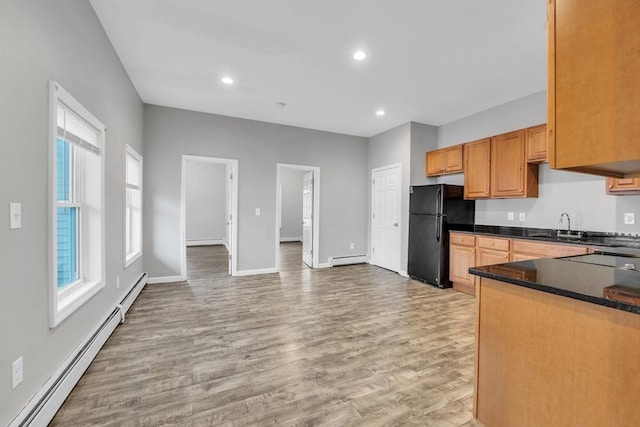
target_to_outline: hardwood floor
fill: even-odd
[[[206,251],[189,250],[189,281],[172,284],[147,285],[128,314],[126,323],[119,326],[86,372],[52,422],[53,426],[124,425],[129,426],[289,425],[368,426],[397,425],[447,426],[476,425],[472,418],[474,327],[474,298],[451,290],[440,290],[367,264],[323,269],[284,267],[280,274],[240,277],[214,275],[207,277]],[[294,251],[294,245],[282,249]]]

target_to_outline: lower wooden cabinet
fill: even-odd
[[[449,278],[455,288],[465,293],[474,294],[474,290],[475,276],[470,274],[468,270],[475,265],[475,246],[460,246],[451,241],[450,244],[450,255]],[[469,237],[473,240],[473,235]]]
[[[553,258],[569,256],[582,255],[588,253],[588,247],[576,245],[569,245],[541,242],[513,239],[512,244],[511,261],[519,261],[531,259],[548,258]]]
[[[455,290],[475,296],[475,288],[477,280],[476,276],[469,274],[468,270],[472,267],[501,264],[518,261],[543,258],[553,258],[586,254],[589,252],[589,247],[580,245],[542,242],[523,239],[513,239],[483,235],[475,235],[471,233],[450,232],[449,261],[449,278]]]

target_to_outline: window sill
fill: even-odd
[[[91,298],[106,285],[103,281],[78,281],[63,291],[57,293],[57,308],[53,313],[51,321],[51,328],[55,327],[59,324]]]
[[[129,255],[126,256],[125,261],[125,268],[129,267],[132,264],[138,259],[141,258],[142,254],[142,253],[140,250],[139,252],[133,253]]]

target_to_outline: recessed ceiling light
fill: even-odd
[[[226,76],[221,79],[221,81],[225,84],[230,85],[234,83],[233,79],[231,77],[227,76]]]
[[[360,50],[358,50],[353,54],[353,58],[356,60],[360,61],[365,59],[367,55],[366,54],[364,51]]]
[[[380,109],[381,110],[377,110],[375,114],[378,116],[383,116],[387,113],[384,110]]]

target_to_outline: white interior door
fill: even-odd
[[[372,234],[371,263],[396,272],[400,272],[400,225],[401,181],[400,166],[373,169],[372,194]]]
[[[313,264],[313,255],[312,251],[313,245],[313,172],[306,172],[303,178],[303,207],[302,230],[302,242],[303,262],[311,268]]]
[[[228,257],[228,274],[232,276],[232,259],[233,247],[235,243],[233,240],[233,235],[232,231],[234,218],[233,217],[233,210],[234,202],[233,197],[234,193],[233,188],[233,170],[231,166],[227,164],[226,169],[226,218],[225,241],[229,256]]]

